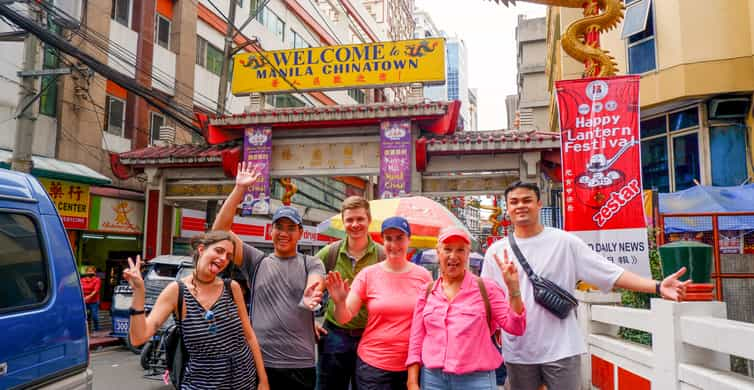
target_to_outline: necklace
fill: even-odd
[[[197,273],[198,272],[194,271],[192,277],[192,290],[194,293],[194,295],[198,295],[198,294],[200,290],[198,286],[197,287],[197,283],[203,285],[210,285],[214,282],[216,278],[211,279],[213,280],[208,281],[204,281],[199,278]]]

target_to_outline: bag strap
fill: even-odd
[[[175,320],[181,327],[182,318],[183,314],[184,294],[184,286],[182,281],[178,280],[177,282],[179,290],[178,294],[177,303],[177,311],[175,314]]]
[[[328,245],[326,260],[325,264],[326,272],[329,272],[335,270],[341,246],[344,241],[342,240],[338,240]]]
[[[425,297],[425,301],[431,293],[434,288],[439,281],[439,279],[436,281],[429,282],[426,288]]]
[[[487,290],[485,285],[481,277],[476,277],[477,283],[479,289],[484,303],[487,323],[490,329],[490,333],[494,332],[493,326],[491,322],[492,318],[491,310],[491,306]]]
[[[252,315],[253,305],[255,296],[255,292],[256,278],[260,267],[262,262],[268,257],[266,256],[258,261],[253,267],[251,276],[250,287],[251,287],[249,305],[249,316],[251,319]]]
[[[508,235],[508,239],[510,246],[522,267],[526,273],[530,280],[538,278],[537,274],[533,271],[517,244],[515,237],[514,231],[511,229]]]
[[[379,244],[375,243],[376,247],[378,262],[380,262],[385,260],[387,256],[383,246]]]

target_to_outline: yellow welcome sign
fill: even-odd
[[[239,95],[255,92],[266,93],[275,93],[296,91],[357,88],[391,86],[419,82],[427,84],[442,84],[445,80],[445,42],[443,38],[423,39],[362,44],[320,47],[238,54],[234,58],[232,85],[232,94]]]

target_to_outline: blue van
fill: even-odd
[[[32,176],[0,168],[0,389],[30,388],[49,389],[92,389],[92,372],[88,367],[89,359],[86,315],[80,282],[68,237],[54,205],[39,182]]]

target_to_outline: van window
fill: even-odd
[[[38,229],[31,217],[23,214],[0,211],[0,275],[0,312],[9,311],[18,308],[44,302],[49,292],[47,267],[40,240]]]

